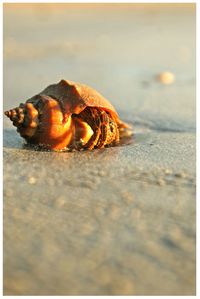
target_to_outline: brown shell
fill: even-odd
[[[99,93],[95,90],[88,86],[84,84],[76,83],[72,81],[66,80],[61,80],[59,83],[50,85],[41,92],[40,91],[39,95],[46,95],[57,99],[59,102],[63,110],[63,112],[66,118],[72,114],[78,114],[82,112],[86,107],[93,107],[102,108],[110,113],[113,119],[119,124],[121,123],[118,114],[113,106]],[[37,95],[28,100],[27,102],[33,102]]]
[[[59,83],[50,85],[41,92],[27,100],[24,104],[22,103],[17,107],[8,111],[5,111],[5,115],[10,118],[20,135],[27,140],[28,143],[37,145],[46,148],[54,150],[75,149],[79,150],[83,149],[87,149],[91,150],[95,148],[101,148],[118,144],[121,139],[132,135],[132,128],[127,124],[121,121],[114,107],[102,95],[92,88],[86,85],[62,79]]]

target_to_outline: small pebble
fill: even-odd
[[[132,204],[130,203],[134,202],[135,198],[134,200],[134,195],[131,193],[125,191],[121,193],[121,196],[123,200],[126,204]]]
[[[88,222],[84,223],[81,227],[81,234],[85,236],[89,236],[90,235],[94,232],[95,228],[95,225],[93,223]]]
[[[160,178],[157,182],[158,185],[163,186],[166,184],[165,180],[162,178]]]
[[[104,170],[100,170],[98,173],[99,176],[102,177],[106,176],[106,172]]]
[[[30,184],[35,184],[36,182],[36,178],[34,177],[29,177],[28,182]]]
[[[55,202],[55,206],[58,208],[60,208],[64,207],[65,203],[66,205],[66,200],[64,196],[61,196],[57,198]]]
[[[160,82],[161,83],[167,85],[174,83],[175,79],[175,75],[173,73],[169,72],[163,72],[158,75],[158,79]]]
[[[167,175],[171,175],[172,174],[172,170],[170,169],[165,169],[165,174]]]
[[[183,172],[179,173],[175,173],[175,177],[180,178],[185,178],[188,176]]]

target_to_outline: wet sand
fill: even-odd
[[[85,83],[95,88],[110,100],[119,112],[122,119],[134,125],[135,134],[129,144],[88,152],[61,153],[38,151],[27,147],[6,118],[4,121],[4,295],[195,295],[195,179],[195,12],[194,5],[107,5],[48,5],[19,5],[5,4],[4,9],[4,109],[11,108],[40,91],[46,86],[63,78]],[[175,83],[166,86],[155,79],[157,75],[167,69],[175,75]]]

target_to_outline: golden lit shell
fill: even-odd
[[[49,86],[39,93],[40,95],[44,95],[55,98],[55,99],[59,100],[59,104],[60,104],[64,114],[67,117],[73,114],[78,114],[82,111],[87,107],[93,107],[102,108],[110,113],[112,117],[117,123],[121,123],[118,114],[112,104],[99,93],[94,89],[84,84],[76,83],[72,81],[68,80],[62,80],[57,84],[53,84]],[[27,102],[33,102],[38,95],[36,95],[28,100]]]
[[[85,148],[92,149],[96,147],[100,148],[109,145],[118,143],[119,139],[132,133],[129,126],[121,121],[115,109],[108,100],[105,99],[102,95],[92,88],[86,85],[62,79],[59,83],[50,85],[38,94],[32,97],[18,107],[5,112],[5,115],[9,117],[13,124],[22,137],[26,139],[29,143],[56,150],[61,150],[68,147],[78,149]]]

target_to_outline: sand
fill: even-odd
[[[49,84],[57,82],[62,78],[82,82],[94,87],[110,100],[118,111],[122,119],[134,125],[134,136],[127,144],[90,152],[61,153],[40,151],[27,147],[7,119],[4,119],[4,295],[195,295],[195,186],[196,182],[195,165],[195,14],[194,5],[98,5],[87,5],[48,6],[4,4],[4,109],[12,108],[41,90]],[[174,75],[174,82],[167,84],[157,80],[159,74],[169,71]]]

